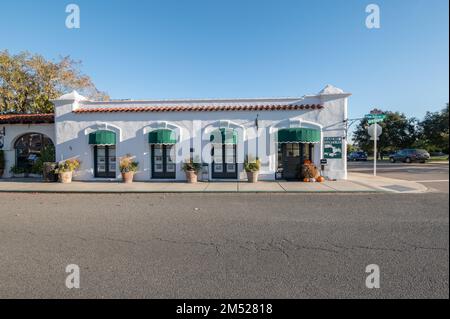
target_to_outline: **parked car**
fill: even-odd
[[[426,161],[430,159],[430,155],[426,150],[418,149],[403,149],[405,150],[401,150],[390,156],[390,161],[391,163],[400,162],[408,163],[417,162],[425,163]]]
[[[368,160],[368,156],[367,153],[360,151],[356,152],[353,152],[349,154],[348,159],[350,161],[366,161]]]

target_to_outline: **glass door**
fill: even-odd
[[[116,150],[115,146],[94,146],[94,176],[97,178],[116,178],[116,166],[117,162],[116,155]]]
[[[213,144],[212,155],[213,160],[212,167],[212,178],[219,179],[237,179],[236,145],[220,144]]]
[[[151,160],[152,174],[152,178],[157,179],[176,179],[175,149],[175,145],[162,145],[156,144],[151,146]]]
[[[283,167],[283,178],[287,180],[300,180],[301,162],[301,144],[297,143],[287,143],[282,145]]]

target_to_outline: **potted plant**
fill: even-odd
[[[42,175],[44,182],[55,182],[58,180],[58,176],[54,172],[57,167],[57,163],[55,163],[55,147],[52,145],[47,145],[41,152],[41,156],[38,158],[33,166],[33,172],[37,174]]]
[[[247,174],[247,178],[249,183],[256,183],[258,182],[259,172],[261,164],[259,159],[257,158],[253,161],[249,161],[248,155],[244,163],[244,168]]]
[[[28,177],[30,172],[29,168],[21,167],[15,165],[11,167],[10,172],[13,176],[15,178],[21,178]]]
[[[198,179],[198,174],[201,170],[202,168],[202,164],[197,161],[194,161],[192,158],[184,162],[182,168],[186,175],[187,182],[190,183],[197,183]]]
[[[70,183],[72,182],[73,172],[79,168],[80,166],[80,161],[76,159],[70,159],[58,163],[58,167],[55,170],[55,174],[58,174],[58,181],[61,183]]]
[[[2,150],[0,150],[0,178],[2,177],[4,172],[5,166],[5,162],[4,151]]]
[[[121,158],[119,166],[122,177],[124,183],[129,184],[133,182],[134,174],[137,172],[139,163],[135,161],[134,162],[134,157],[129,154],[128,153],[125,157]]]
[[[54,173],[56,169],[58,164],[54,162],[43,162],[42,171],[42,175],[44,182],[57,182],[58,180],[58,175]]]

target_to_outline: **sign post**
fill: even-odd
[[[369,134],[372,138],[374,141],[374,167],[373,172],[374,176],[377,176],[377,158],[378,150],[377,152],[378,145],[378,141],[379,137],[382,133],[382,128],[378,124],[378,123],[383,121],[386,117],[386,115],[382,114],[369,114],[365,116],[368,120],[368,124],[372,124],[369,128],[368,130]]]
[[[375,128],[374,129],[374,175],[376,178],[377,174],[377,142],[378,138],[377,131],[378,124],[374,124]]]

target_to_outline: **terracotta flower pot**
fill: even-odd
[[[247,174],[247,178],[249,183],[257,183],[258,181],[259,176],[259,172],[257,171],[253,172],[246,172]]]
[[[134,173],[135,172],[126,172],[122,173],[122,178],[124,183],[128,184],[133,183]]]
[[[72,182],[73,172],[71,171],[67,171],[69,172],[61,172],[58,174],[59,180],[60,183],[64,183],[65,184],[70,183]]]
[[[198,176],[196,171],[186,171],[185,174],[186,172],[187,183],[197,183],[198,179]]]

